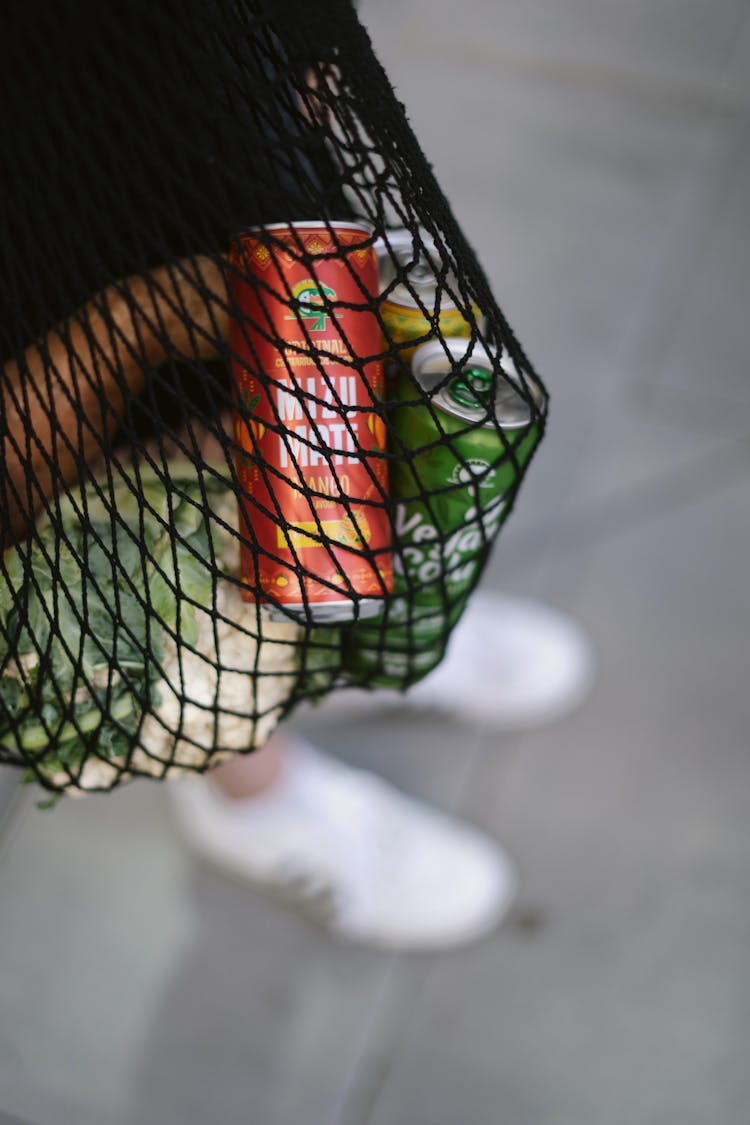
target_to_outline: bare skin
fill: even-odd
[[[211,778],[226,798],[240,801],[249,800],[273,789],[280,779],[283,773],[288,754],[289,736],[278,728],[268,741],[258,750],[246,755],[239,754],[212,770]]]
[[[148,371],[161,365],[169,357],[210,360],[217,357],[230,327],[225,277],[221,265],[208,257],[196,257],[112,284],[94,296],[86,305],[27,348],[21,360],[5,363],[0,381],[5,435],[3,442],[3,485],[0,489],[0,523],[3,547],[24,536],[46,500],[78,479],[86,466],[96,463],[120,422],[126,401],[142,391]]]
[[[5,365],[0,382],[6,431],[3,446],[6,487],[0,491],[0,521],[3,549],[26,535],[42,505],[58,490],[75,482],[85,466],[99,461],[106,440],[117,429],[127,398],[143,391],[147,371],[163,364],[168,356],[208,360],[217,358],[230,329],[225,274],[213,259],[198,257],[154,270],[148,277],[131,277],[109,287],[27,349],[20,362],[10,361]],[[249,756],[238,756],[213,771],[213,778],[227,799],[248,800],[273,787],[280,778],[286,756],[286,737],[275,734],[261,750]],[[213,449],[203,450],[209,459]]]

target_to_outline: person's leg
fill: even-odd
[[[280,730],[259,752],[237,757],[203,777],[190,778],[171,787],[185,835],[199,853],[257,885],[277,891],[323,921],[337,935],[375,945],[412,949],[431,949],[459,945],[490,932],[508,908],[516,889],[513,866],[498,845],[468,827],[410,799],[379,779],[322,754],[291,733]],[[449,713],[454,719],[485,723],[499,729],[520,729],[561,717],[583,699],[593,680],[593,658],[586,635],[569,617],[540,603],[482,591],[475,594],[453,635],[444,663],[405,696],[392,692],[338,692],[323,709],[353,710],[392,703]]]
[[[245,755],[237,755],[213,770],[210,775],[210,779],[227,799],[237,801],[248,801],[258,797],[272,790],[281,783],[287,763],[286,747],[287,741],[283,734],[276,733],[261,750]]]

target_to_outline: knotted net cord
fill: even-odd
[[[52,791],[109,790],[126,778],[201,769],[260,745],[297,703],[349,685],[407,687],[438,663],[518,490],[544,428],[547,395],[500,311],[350,3],[332,0],[323,6],[244,0],[63,4],[11,3],[0,48],[2,194],[0,198],[0,341],[3,353],[0,488],[0,759]],[[295,606],[262,583],[262,574],[282,559],[301,594]],[[311,579],[347,608],[332,622],[316,616]],[[334,536],[323,514],[333,488],[349,540]],[[365,285],[353,259],[377,251],[379,283]],[[312,310],[289,281],[295,265],[304,269],[315,292]],[[303,495],[311,516],[296,525],[282,487]],[[419,344],[433,348],[431,382],[415,375]],[[501,385],[522,423],[509,425],[496,406]],[[249,232],[272,268],[255,269],[245,242]],[[341,297],[325,282],[332,260],[345,280]],[[355,470],[370,482],[363,498],[347,493]],[[365,568],[374,576],[367,597],[352,576]],[[316,247],[297,225],[319,223]],[[388,544],[371,533],[378,520],[389,530]],[[354,248],[342,232],[354,223],[360,232]],[[342,389],[358,379],[357,403]]]

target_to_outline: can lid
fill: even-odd
[[[322,230],[335,232],[339,230],[352,230],[359,231],[369,237],[373,235],[373,225],[363,220],[344,219],[340,220],[296,220],[289,222],[277,222],[254,225],[239,233],[245,236],[266,233],[276,234],[283,231]]]
[[[529,402],[523,397],[517,384],[504,369],[495,378],[492,358],[484,347],[461,338],[448,338],[429,342],[417,348],[412,358],[412,374],[419,387],[429,395],[435,407],[453,416],[469,422],[481,422],[489,428],[496,424],[505,429],[518,429],[528,427],[532,420],[532,412]]]
[[[441,307],[446,308],[456,308],[455,303],[444,289],[446,285],[455,290],[458,286],[453,270],[446,270],[433,238],[424,228],[419,227],[415,234],[406,229],[389,230],[386,235],[375,240],[374,245],[378,258],[381,293],[388,290],[388,300],[398,305],[417,308],[422,304],[429,309],[434,306],[438,283],[441,289]]]

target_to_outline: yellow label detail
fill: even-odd
[[[371,530],[365,516],[361,514],[357,516],[357,527],[349,517],[336,520],[321,521],[320,527],[313,521],[304,522],[292,528],[277,527],[277,547],[283,549],[288,548],[303,549],[324,547],[328,543],[338,544],[354,547],[360,547],[371,539]]]
[[[403,342],[412,338],[427,334],[434,322],[434,314],[429,318],[424,315],[420,309],[402,306],[386,301],[382,307],[383,320],[394,342]],[[456,308],[447,308],[440,311],[437,324],[444,335],[470,337],[471,327],[462,312]],[[472,305],[475,316],[479,316],[478,307]]]
[[[260,268],[265,269],[270,263],[271,255],[269,248],[261,243],[258,243],[253,253],[253,257],[255,261]]]

